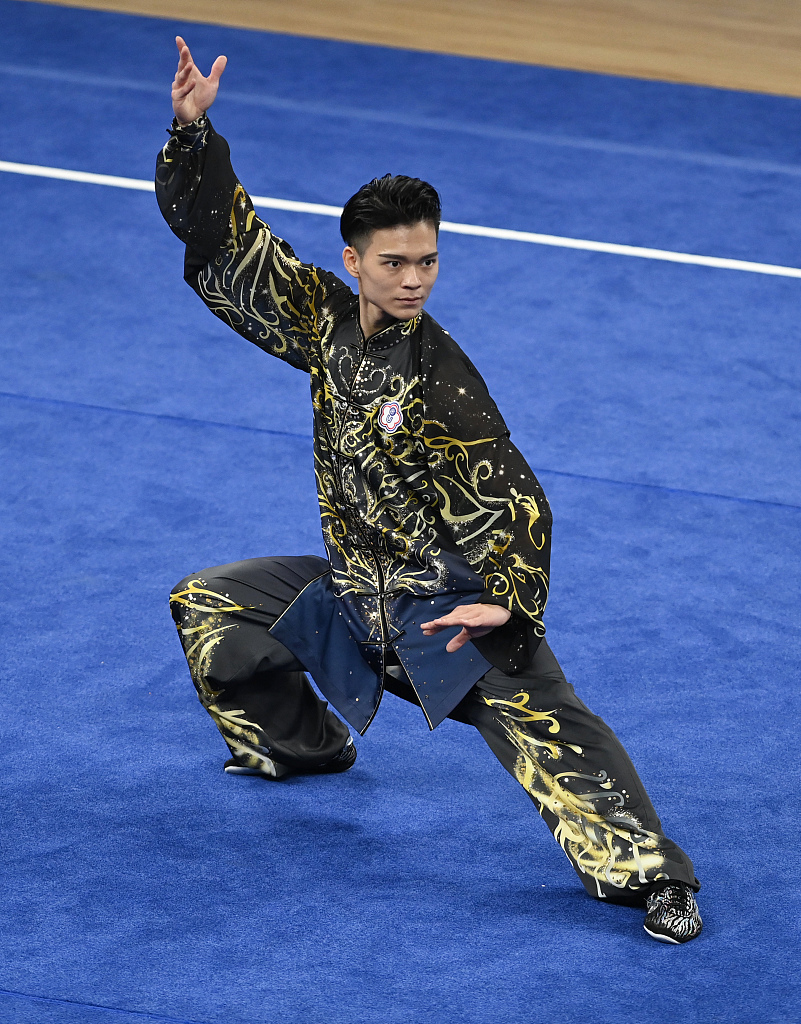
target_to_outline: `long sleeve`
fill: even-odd
[[[228,145],[204,115],[187,127],[173,127],[170,139],[159,155],[156,172],[156,192],[161,212],[174,233],[187,244],[184,278],[211,310],[231,328],[261,348],[303,370],[309,370],[308,349],[319,341],[324,304],[334,291],[347,288],[335,275],[299,261],[290,246],[272,233],[268,225],[256,215],[250,198],[233,173]]]
[[[508,650],[503,660],[517,662],[513,648],[520,650],[523,661],[545,634],[542,618],[548,597],[552,515],[545,495],[531,468],[511,441],[505,424],[481,377],[453,341],[439,340],[432,365],[424,428],[424,441],[440,514],[454,542],[475,571],[484,576],[485,588],[480,601],[502,605],[512,613],[511,621],[476,644],[482,652]]]

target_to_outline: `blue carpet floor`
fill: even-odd
[[[556,519],[549,640],[580,695],[615,727],[635,760],[669,831],[692,855],[702,882],[703,936],[685,948],[658,946],[641,931],[642,913],[590,901],[528,801],[470,729],[448,721],[431,735],[418,711],[388,696],[349,775],[270,784],[223,775],[224,746],[195,699],[165,605],[168,588],[189,570],[258,554],[321,552],[310,459],[306,379],[224,330],[181,282],[181,250],[146,193],[1,174],[0,210],[3,580],[3,892],[0,934],[0,1020],[18,1022],[197,1022],[203,1024],[532,1024],[586,1022],[789,1024],[798,1020],[798,628],[801,624],[801,281],[444,234],[442,274],[429,308],[473,357],[551,499]],[[375,173],[418,173],[440,187],[449,220],[801,266],[801,103],[793,100],[239,31],[0,0],[2,159],[142,178],[149,177],[169,119],[175,31],[183,32],[204,65],[220,51],[231,58],[213,120],[230,141],[239,175],[254,194],[338,204]],[[339,266],[334,220],[276,212],[271,221],[304,258]]]

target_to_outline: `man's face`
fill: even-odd
[[[407,320],[415,316],[423,307],[437,278],[438,270],[437,235],[434,226],[429,222],[420,222],[413,225],[403,225],[374,231],[364,252],[360,254],[354,247],[346,246],[343,253],[343,260],[349,273],[359,281],[359,290],[363,300],[393,319]]]

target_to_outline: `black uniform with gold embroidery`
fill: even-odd
[[[432,729],[447,716],[476,725],[506,768],[525,786],[592,895],[639,903],[655,881],[671,878],[697,887],[690,861],[666,836],[632,765],[613,733],[576,698],[543,638],[549,567],[551,512],[538,481],[516,447],[481,377],[452,338],[426,312],[365,339],[360,328],[358,299],[337,276],[300,261],[257,215],[231,167],[227,145],[204,116],[184,129],[175,126],[157,164],[158,203],[171,228],[187,245],[184,277],[211,310],[244,337],[310,375],[316,481],[327,557],[253,559],[191,574],[172,592],[172,608],[198,694],[240,763],[257,767],[268,758],[298,770],[322,764],[342,747],[348,732],[307,684],[306,669],[341,715],[362,733],[369,726],[386,688],[421,706]],[[474,600],[500,604],[512,612],[509,623],[447,655],[443,635],[424,636],[419,625]]]

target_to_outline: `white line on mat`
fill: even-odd
[[[709,267],[796,278],[801,278],[800,268],[620,244],[565,237],[539,233],[443,221],[440,230],[457,234],[528,243]],[[152,181],[28,164],[0,161],[0,171],[78,182],[110,186],[143,191],[155,191]],[[339,217],[342,208],[336,206],[266,197],[251,196],[254,206],[325,216]]]

